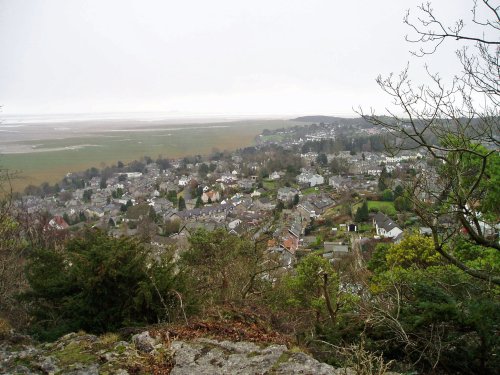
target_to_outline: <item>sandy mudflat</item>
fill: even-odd
[[[123,139],[123,135],[117,135],[123,133],[149,133],[169,131],[178,131],[230,127],[223,123],[231,120],[219,120],[213,123],[200,120],[187,123],[172,120],[152,121],[114,120],[102,120],[69,122],[10,124],[8,123],[0,124],[0,154],[32,153],[58,151],[89,147],[95,147],[99,145],[84,144],[76,146],[60,147],[41,147],[44,145],[34,145],[33,142],[40,141],[67,139],[71,138],[100,137],[119,138]]]
[[[100,145],[84,144],[80,145],[60,147],[50,147],[44,148],[43,145],[31,146],[22,144],[12,143],[10,144],[0,144],[0,154],[20,154],[33,153],[52,152],[56,151],[77,150],[90,147],[103,147]]]

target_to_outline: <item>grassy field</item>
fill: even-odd
[[[84,170],[93,166],[98,168],[115,163],[119,160],[127,162],[140,158],[144,156],[174,158],[192,155],[206,155],[217,149],[221,151],[226,150],[233,150],[254,144],[254,138],[265,129],[272,129],[296,125],[292,122],[284,120],[253,120],[204,124],[197,124],[192,126],[165,128],[154,130],[143,131],[139,128],[128,131],[105,131],[95,132],[73,138],[40,140],[18,142],[19,145],[26,146],[36,152],[4,154],[0,156],[0,165],[4,168],[21,172],[21,177],[14,182],[14,190],[20,190],[31,183],[37,185],[43,182],[55,183],[60,180],[66,173]]]
[[[301,191],[302,195],[309,195],[318,193],[319,189],[318,187],[310,187]]]
[[[274,134],[272,135],[262,136],[261,139],[263,142],[279,142],[283,140],[284,136],[280,134]]]
[[[276,190],[277,186],[277,182],[272,180],[267,180],[267,179],[263,181],[263,187],[267,190]]]
[[[372,209],[376,209],[390,216],[394,215],[396,214],[396,210],[393,202],[381,201],[368,201],[368,207],[369,211]],[[355,214],[357,210],[361,205],[363,203],[359,203],[353,206],[353,214]]]

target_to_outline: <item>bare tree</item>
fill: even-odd
[[[0,318],[7,318],[13,325],[22,324],[24,317],[19,304],[16,299],[16,295],[26,287],[26,281],[24,275],[25,244],[22,235],[22,226],[18,216],[16,214],[12,196],[12,186],[11,182],[13,175],[8,170],[0,169]]]
[[[448,40],[454,40],[464,44],[456,52],[462,68],[448,85],[438,73],[433,73],[427,68],[430,84],[415,86],[410,80],[408,67],[398,75],[377,78],[377,82],[383,91],[393,99],[394,109],[387,109],[388,117],[379,116],[373,111],[369,113],[360,112],[365,119],[384,128],[390,136],[387,149],[394,154],[404,150],[420,150],[428,158],[430,166],[421,167],[415,178],[406,185],[410,192],[415,210],[425,224],[431,227],[436,250],[447,260],[472,276],[500,285],[500,277],[484,269],[473,269],[453,255],[453,242],[461,232],[472,243],[487,248],[500,249],[498,237],[498,225],[500,214],[500,158],[499,154],[500,116],[499,112],[500,94],[500,5],[495,6],[491,0],[474,0],[472,6],[470,25],[461,19],[449,26],[440,21],[430,3],[418,7],[419,15],[415,20],[409,10],[403,21],[411,28],[412,34],[405,39],[419,48],[412,54],[423,57],[437,52],[441,44]],[[479,27],[480,33],[474,34]]]
[[[421,15],[416,22],[411,19],[409,10],[403,20],[413,31],[413,36],[406,36],[407,42],[420,44],[420,49],[411,53],[417,56],[424,56],[436,52],[439,46],[447,39],[452,39],[458,41],[463,41],[474,44],[472,52],[468,51],[470,47],[466,45],[456,51],[463,68],[463,77],[467,82],[468,86],[475,91],[485,94],[496,104],[498,104],[499,84],[499,50],[500,42],[498,38],[500,27],[499,5],[492,5],[497,1],[487,0],[473,0],[471,24],[481,31],[475,33],[469,30],[465,21],[460,19],[450,26],[444,25],[436,16],[430,2],[418,6]],[[483,16],[478,15],[484,12]]]

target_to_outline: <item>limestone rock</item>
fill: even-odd
[[[233,374],[248,375],[272,373],[277,374],[300,374],[341,375],[338,370],[326,364],[322,363],[303,353],[296,353],[290,352],[285,345],[271,345],[263,348],[253,343],[245,342],[238,342],[218,341],[206,339],[200,339],[190,342],[174,341],[171,348],[175,350],[175,365],[170,375],[185,375],[198,374],[202,375],[223,374]]]
[[[54,358],[49,356],[50,357],[43,357],[41,362],[40,362],[39,366],[42,371],[47,374],[52,375],[60,371],[59,367],[56,364],[56,362]]]
[[[67,335],[52,343],[23,345],[14,345],[0,342],[0,374],[23,374],[27,375],[42,374],[97,375],[101,373],[124,375],[131,373],[169,373],[175,375],[234,375],[272,374],[277,375],[310,374],[327,375],[355,375],[355,370],[347,368],[336,368],[320,362],[300,351],[288,349],[285,345],[273,344],[259,344],[245,341],[237,342],[204,338],[193,339],[188,341],[156,339],[145,331],[136,335],[129,341],[125,341],[117,334],[109,334],[98,337],[81,333]]]
[[[156,342],[150,335],[148,331],[144,331],[143,333],[137,334],[132,337],[132,340],[135,345],[137,349],[143,352],[148,353],[152,352],[155,348]]]
[[[86,366],[82,367],[82,368],[67,372],[68,375],[98,375],[99,373],[99,366],[95,363],[88,366]]]
[[[34,375],[35,373],[25,366],[21,365],[17,365],[19,366],[14,367],[12,371],[13,374],[20,375]],[[2,373],[1,371],[0,373]]]

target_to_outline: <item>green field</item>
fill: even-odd
[[[390,216],[394,215],[396,214],[396,210],[393,202],[381,201],[368,201],[367,200],[369,212],[372,209],[377,209],[382,212]],[[362,203],[360,202],[353,206],[353,214],[355,214],[357,210],[361,205]]]
[[[315,194],[319,192],[319,187],[310,187],[301,191],[302,195],[308,195]]]
[[[265,129],[273,129],[295,125],[295,123],[287,120],[254,120],[250,121],[242,121],[189,125],[181,127],[175,126],[170,129],[166,127],[145,131],[138,128],[128,131],[100,131],[72,138],[17,142],[17,144],[27,146],[37,152],[5,154],[0,156],[1,167],[21,172],[21,178],[14,181],[14,190],[20,190],[31,183],[37,185],[43,182],[55,183],[60,180],[66,173],[84,170],[93,166],[99,168],[116,163],[118,160],[127,162],[147,156],[156,158],[160,155],[165,158],[174,158],[192,155],[207,155],[216,149],[220,151],[236,149],[254,144],[255,136],[259,134]],[[73,149],[63,149],[69,147]]]
[[[263,187],[267,190],[276,190],[277,186],[277,182],[272,180],[265,179],[263,182]]]

